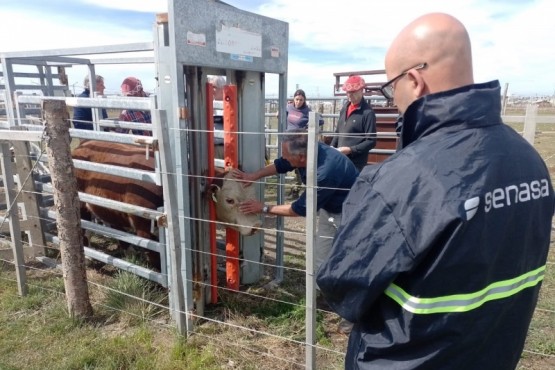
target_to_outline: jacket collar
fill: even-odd
[[[499,82],[495,80],[486,83],[469,85],[454,89],[424,96],[413,102],[407,109],[403,117],[399,148],[403,148],[420,138],[429,134],[440,128],[451,128],[455,130],[460,130],[466,127],[475,127],[502,123],[500,116],[501,110],[500,87]]]

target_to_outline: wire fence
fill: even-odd
[[[239,291],[231,290],[219,284],[215,288],[219,291],[220,301],[214,308],[207,309],[204,313],[181,312],[186,315],[192,315],[198,324],[190,335],[201,337],[212,343],[218,348],[233,346],[248,358],[253,358],[260,363],[271,361],[277,365],[264,367],[268,369],[306,368],[305,358],[307,349],[304,312],[307,306],[305,299],[305,253],[306,229],[303,218],[288,219],[283,230],[275,229],[274,218],[266,218],[262,230],[264,234],[264,260],[260,262],[249,260],[248,263],[258,263],[265,272],[260,282]],[[316,307],[320,332],[318,342],[313,347],[317,353],[318,368],[340,368],[345,352],[347,337],[335,331],[340,319],[335,313]],[[157,307],[164,313],[152,318],[145,318],[153,325],[169,331],[172,327],[170,312],[177,310],[169,305],[135,296],[91,279],[88,286],[92,290],[115,293]],[[554,175],[555,166],[555,131],[539,130],[536,135],[539,150]],[[555,320],[555,309],[552,298],[555,294],[553,281],[544,283],[542,296],[536,312],[549,316],[547,330],[553,331]],[[285,256],[283,266],[285,273],[284,281],[278,285],[271,285],[275,268],[276,250],[275,244],[278,233],[282,233],[285,241]],[[38,265],[29,260],[23,267],[32,275],[37,272],[61,279],[62,274],[59,269]],[[525,353],[534,357],[553,359],[555,356],[527,342]],[[62,296],[63,290],[54,290],[42,284],[40,279],[30,281],[29,286]],[[15,268],[15,263],[9,257],[10,247],[1,247],[0,261]],[[555,259],[554,246],[552,241],[546,277],[554,277],[553,269]],[[276,191],[271,190],[269,181],[265,181],[268,191],[264,200],[275,201]],[[224,251],[220,251],[215,255],[220,265],[220,280],[224,261]],[[121,312],[120,308],[108,306],[100,300],[93,305]],[[288,316],[278,326],[271,323],[280,315]],[[58,247],[47,243],[46,250],[58,254]],[[190,284],[200,284],[205,288],[213,287],[209,283],[190,280]],[[4,245],[9,246],[10,238],[3,233],[0,238]],[[227,223],[218,223],[220,236]],[[33,247],[25,237],[19,241],[29,247]],[[34,221],[52,222],[49,218],[40,217]],[[276,181],[272,186],[293,186],[290,182],[281,185]],[[199,222],[215,222],[210,220],[187,218]],[[209,253],[191,249],[190,253],[203,253],[213,256]],[[0,278],[16,282],[3,273]],[[122,310],[127,314],[137,315],[131,311]],[[37,192],[46,198],[49,193]],[[555,226],[551,237],[555,241]],[[9,204],[10,210],[17,205]],[[32,181],[30,177],[21,182]],[[240,258],[241,264],[248,261]],[[36,161],[36,157],[28,158]],[[174,173],[168,175],[179,176]]]

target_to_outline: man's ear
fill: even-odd
[[[418,71],[413,69],[408,72],[406,77],[409,81],[412,91],[414,98],[417,99],[421,97],[426,94],[427,88],[426,83],[421,75]]]

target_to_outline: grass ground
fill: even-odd
[[[545,370],[555,368],[555,229],[552,229],[552,234],[547,268],[541,291],[539,301],[534,316],[532,320],[521,361],[518,368],[520,370],[528,369],[533,370]],[[548,166],[551,176],[552,182],[555,183],[555,124],[543,124],[539,123],[537,127],[534,145]],[[518,131],[522,131],[522,125],[515,125],[514,128]],[[545,114],[553,111],[544,111],[539,114]],[[555,218],[552,223],[555,225]]]

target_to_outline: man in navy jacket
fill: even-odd
[[[537,300],[546,265],[555,200],[549,173],[541,157],[521,136],[501,121],[500,85],[497,81],[474,85],[470,41],[465,27],[456,19],[446,14],[434,13],[419,17],[401,31],[386,54],[385,65],[389,82],[382,87],[382,93],[395,101],[403,116],[399,151],[387,160],[362,171],[344,204],[342,222],[335,237],[329,259],[322,264],[316,281],[332,309],[354,324],[349,340],[345,369],[513,369],[517,366]]]
[[[73,110],[73,115],[72,120],[74,128],[79,129],[89,130],[93,130],[93,120],[92,109],[87,107],[75,107]],[[104,79],[101,75],[96,75],[95,90],[99,95],[103,95],[105,90]],[[89,76],[87,75],[84,79],[84,91],[76,97],[83,98],[89,98],[91,94]],[[101,109],[102,119],[106,119],[108,117],[106,109]]]
[[[316,207],[319,215],[317,244],[314,251],[316,269],[327,256],[331,248],[331,242],[336,230],[336,225],[340,220],[343,204],[349,190],[358,176],[358,171],[350,160],[334,148],[319,142],[316,168],[317,202]],[[281,173],[285,173],[298,168],[301,176],[302,183],[306,185],[306,175],[308,135],[305,129],[290,130],[282,139],[282,156],[269,165],[255,172],[247,173],[237,170],[232,171],[234,177],[251,183],[261,178]],[[259,213],[293,217],[306,216],[306,192],[303,192],[300,197],[291,204],[275,205],[268,205],[256,200],[248,200],[239,205],[239,210],[244,213]]]

